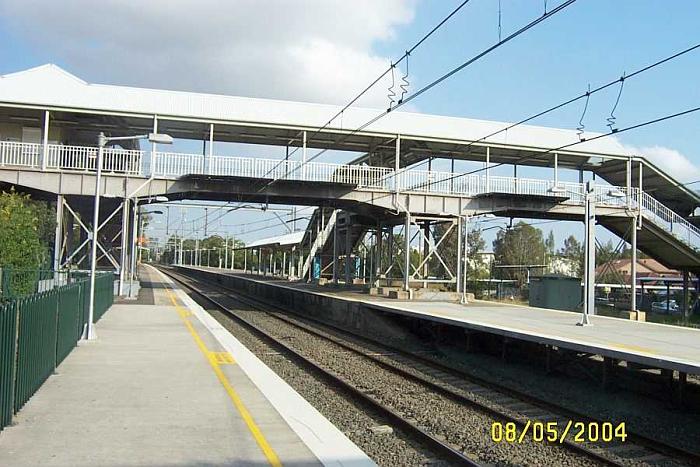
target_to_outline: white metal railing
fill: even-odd
[[[0,146],[0,166],[18,166],[36,168],[40,168],[44,162],[48,170],[93,171],[96,169],[97,147],[74,146],[49,144],[45,156],[42,144],[1,141]],[[143,151],[128,150],[111,148],[105,148],[102,168],[105,172],[135,175],[141,174],[141,165],[143,157]]]
[[[204,174],[204,156],[196,154],[173,153],[159,152],[156,154],[154,171],[156,175],[161,178],[176,178],[183,175],[190,174]]]
[[[98,148],[92,147],[61,145],[50,144],[47,148],[47,159],[46,166],[50,169],[67,170],[94,171],[96,167]],[[141,174],[141,168],[144,152],[137,150],[128,150],[116,148],[104,148],[102,170],[108,172],[135,175]]]
[[[313,162],[303,164],[299,161],[283,161],[272,159],[217,156],[205,157],[201,155],[157,152],[155,160],[155,176],[167,178],[177,177],[187,174],[200,174],[251,178],[274,179],[342,183],[356,185],[362,188],[372,188],[379,189],[383,188],[383,179],[392,171],[388,168]]]
[[[42,144],[2,141],[0,144],[0,166],[9,165],[14,166],[41,167]]]
[[[151,154],[149,171],[143,170],[147,157],[145,151],[105,148],[103,170],[107,172],[143,176],[154,175],[159,178],[176,178],[189,174],[197,174],[351,184],[363,189],[433,193],[461,196],[473,196],[489,193],[550,196],[560,190],[567,204],[584,205],[585,187],[582,183],[559,182],[553,191],[555,181],[475,174],[465,175],[434,171],[404,169],[396,173],[390,168],[313,162],[303,164],[299,161],[283,161],[272,159],[250,158],[162,152]],[[94,171],[96,167],[97,147],[90,147],[49,144],[45,155],[42,144],[2,141],[0,145],[0,166],[14,166],[41,168],[44,162],[47,170]],[[633,187],[628,194],[626,188],[596,185],[596,203],[601,206],[639,208],[643,217],[693,248],[700,249],[700,230],[692,224],[648,194]],[[611,196],[610,190],[621,191],[624,196]]]

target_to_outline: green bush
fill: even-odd
[[[48,261],[47,243],[42,241],[42,236],[46,237],[51,227],[49,209],[46,203],[42,203],[31,200],[28,195],[20,194],[12,190],[8,192],[0,192],[0,248],[0,266],[5,270],[15,271],[12,278],[13,295],[32,292],[37,279],[35,274],[19,273],[19,271],[35,271]]]

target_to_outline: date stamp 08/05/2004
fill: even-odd
[[[513,422],[502,423],[494,421],[491,426],[491,440],[495,443],[522,443],[529,436],[536,442],[553,442],[564,443],[567,439],[576,443],[597,442],[625,442],[627,437],[625,423],[599,422],[586,422],[570,420],[566,423],[533,421],[529,420],[521,428]]]

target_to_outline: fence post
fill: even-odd
[[[11,388],[10,399],[10,405],[12,413],[10,420],[11,421],[15,413],[15,408],[17,385],[18,364],[19,356],[19,339],[20,319],[19,300],[14,300],[12,305],[14,312],[15,323],[14,337],[13,341],[14,343],[12,359],[12,372],[10,390]]]

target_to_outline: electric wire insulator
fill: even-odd
[[[396,84],[395,81],[395,76],[394,72],[395,68],[395,64],[391,63],[391,75],[392,83],[388,90],[388,94],[387,96],[389,100],[389,105],[386,112],[390,112],[396,102],[396,93],[394,90]]]
[[[406,69],[405,73],[401,78],[399,86],[401,90],[401,94],[397,103],[402,104],[404,96],[408,93],[408,89],[410,85],[408,80],[409,72],[409,60],[410,52],[406,50]]]
[[[620,88],[614,105],[611,111],[610,115],[607,119],[607,125],[612,133],[618,132],[618,128],[614,128],[616,122],[616,118],[614,114],[618,106],[624,87],[626,77],[624,72],[619,80],[620,84]]]
[[[586,93],[586,99],[583,111],[581,117],[579,121],[579,126],[577,126],[577,134],[580,141],[585,141],[586,138],[584,136],[585,125],[583,121],[585,117],[590,98],[591,93],[590,84],[588,86],[588,90]]]

